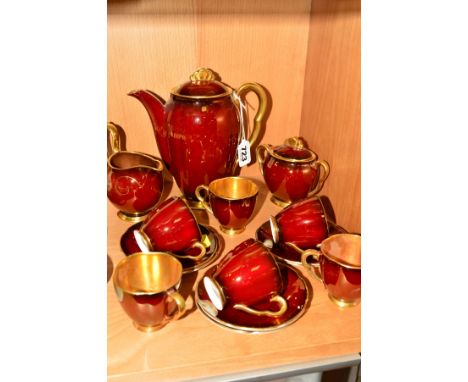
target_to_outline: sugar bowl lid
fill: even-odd
[[[286,139],[282,145],[276,146],[269,150],[271,155],[276,158],[285,161],[299,163],[306,163],[317,160],[317,155],[311,150],[306,147],[304,140],[300,137],[295,136],[290,138]]]
[[[207,68],[198,68],[190,77],[190,81],[184,83],[171,91],[171,94],[177,97],[194,100],[203,99],[211,99],[218,98],[230,95],[233,90],[221,82],[216,80],[213,71]]]

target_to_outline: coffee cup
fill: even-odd
[[[130,151],[122,151],[120,141],[119,132],[116,125],[111,122],[106,125],[110,135],[110,145],[113,153],[108,157],[107,166],[107,195],[110,202],[119,210],[118,215],[122,220],[136,222],[143,220],[145,215],[156,206],[161,198],[164,184],[163,177],[163,165],[162,161],[151,155],[143,153]]]
[[[209,239],[206,235],[202,235],[197,221],[191,209],[183,198],[174,196],[168,199],[150,213],[143,222],[140,228],[134,232],[135,238],[139,245],[139,247],[149,251],[158,251],[171,252],[178,256],[194,260],[199,260],[206,254],[206,250],[210,245]],[[199,250],[197,255],[191,255],[195,250]]]
[[[158,330],[170,322],[178,319],[185,311],[185,300],[177,291],[181,281],[183,269],[181,263],[174,257],[166,253],[155,252],[153,253],[136,253],[129,256],[120,261],[114,270],[113,281],[116,294],[123,309],[133,322],[134,326],[140,331],[151,332]]]
[[[275,216],[270,216],[270,223],[272,236],[274,244],[291,242],[302,249],[314,248],[328,236],[329,230],[326,214],[322,203],[319,197],[311,197],[294,203],[285,208]]]
[[[259,316],[280,317],[287,309],[287,302],[281,295],[283,287],[283,283],[280,270],[274,257],[264,245],[253,239],[248,239],[237,246],[223,258],[212,275],[203,277],[204,285],[209,298],[215,307],[221,311],[228,302],[235,309],[243,311],[253,315]],[[266,301],[278,303],[278,310],[274,311],[266,310],[257,310],[251,306]]]
[[[293,244],[288,244],[302,253],[301,258],[302,264],[311,271],[316,270],[314,274],[319,276],[327,290],[330,299],[340,307],[348,307],[356,305],[360,302],[361,290],[361,239],[360,235],[347,233],[333,235],[324,240],[320,245],[320,250],[310,249],[302,250]],[[314,262],[308,263],[309,257],[313,258]]]
[[[255,183],[248,179],[240,177],[226,177],[212,181],[208,187],[204,185],[199,185],[196,189],[195,193],[198,199],[206,210],[213,214],[220,224],[220,230],[225,233],[232,235],[243,232],[253,213],[258,193],[258,189]]]

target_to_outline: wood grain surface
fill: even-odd
[[[331,173],[321,194],[329,197],[339,224],[352,231],[360,232],[360,2],[353,0],[297,0],[293,1],[271,0],[212,1],[204,0],[108,0],[108,119],[122,126],[126,132],[126,149],[158,154],[150,121],[142,105],[126,94],[133,89],[150,89],[167,100],[171,88],[186,81],[191,73],[199,67],[206,66],[216,71],[224,82],[235,88],[246,82],[258,82],[266,88],[270,99],[268,118],[261,142],[280,145],[287,137],[302,135],[317,154],[331,164]],[[259,335],[241,334],[221,328],[210,322],[193,306],[193,296],[188,292],[202,276],[205,269],[184,278],[183,286],[188,294],[189,314],[154,334],[139,333],[119,305],[108,274],[108,379],[114,381],[179,381],[319,360],[360,352],[360,306],[342,311],[329,301],[324,287],[303,268],[299,267],[313,288],[313,299],[305,315],[292,325],[277,332]],[[242,241],[254,235],[256,228],[281,209],[272,204],[256,163],[252,163],[240,173],[255,180],[260,190],[257,212],[245,232],[234,238],[224,236],[224,254]],[[108,265],[110,273],[124,256],[119,244],[121,236],[130,224],[117,219],[115,207],[108,203]],[[201,222],[208,223],[220,232],[213,217],[199,214]],[[254,96],[248,95],[250,119],[254,114],[257,102]],[[180,193],[174,183],[169,192],[172,196]]]
[[[300,132],[320,158],[329,161],[331,170],[321,194],[328,196],[333,205],[338,223],[349,230],[355,232],[361,232],[361,149],[360,116],[360,2],[355,0],[341,1],[330,1],[320,0],[312,2],[306,72],[305,76],[301,126]]]
[[[197,309],[193,309],[193,288],[207,270],[205,269],[184,276],[181,288],[184,296],[188,296],[188,314],[178,321],[170,323],[158,332],[148,334],[137,331],[133,326],[129,318],[121,308],[114,291],[112,280],[108,280],[108,378],[112,381],[181,381],[247,371],[256,371],[271,367],[324,360],[338,356],[344,356],[360,352],[360,305],[342,311],[330,301],[323,286],[302,267],[297,266],[299,270],[308,280],[312,288],[312,298],[311,303],[303,317],[291,325],[273,333],[251,334],[235,332],[218,326],[211,322]],[[221,233],[213,216],[197,213],[199,220],[208,223],[219,232],[224,242],[224,250],[220,258],[236,245],[250,237],[254,237],[256,229],[271,216],[282,210],[269,200],[269,194],[262,182],[258,171],[255,177],[250,178],[260,186],[258,205],[253,219],[243,233],[237,236],[230,237]],[[120,247],[120,237],[131,224],[118,219],[115,208],[109,204],[108,209],[109,232],[108,237],[108,254],[114,268],[125,256]],[[177,187],[173,186],[171,194],[176,195],[180,194]]]

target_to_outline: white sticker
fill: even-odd
[[[250,163],[251,162],[250,147],[249,141],[245,139],[242,139],[237,149],[237,151],[239,162],[239,167],[243,167]]]

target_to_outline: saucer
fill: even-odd
[[[247,333],[259,333],[272,332],[288,326],[295,322],[304,314],[312,296],[311,288],[306,280],[297,269],[290,265],[283,262],[278,262],[284,283],[284,291],[281,295],[287,300],[288,306],[286,311],[283,315],[278,317],[256,316],[233,308],[232,304],[227,303],[223,310],[218,311],[209,299],[203,283],[203,278],[200,279],[195,289],[196,293],[196,303],[199,309],[205,317],[219,326],[236,331]],[[259,310],[274,310],[277,308],[275,303],[266,302],[254,305],[253,308]],[[209,269],[205,275],[210,275],[214,273],[216,266]]]
[[[215,229],[207,225],[199,224],[199,227],[202,235],[207,235],[211,245],[206,250],[206,254],[199,260],[194,260],[183,257],[177,254],[173,254],[181,263],[183,267],[183,274],[193,272],[205,268],[214,262],[218,257],[222,251],[222,239]],[[120,241],[120,245],[122,250],[126,256],[138,252],[142,252],[137,242],[133,233],[136,230],[142,225],[142,221],[128,228],[122,236]]]
[[[256,230],[255,237],[260,242],[265,244],[276,257],[282,260],[291,265],[297,266],[298,265],[302,265],[301,260],[301,254],[292,248],[283,243],[279,243],[275,244],[272,236],[270,222],[268,221],[264,223]]]

